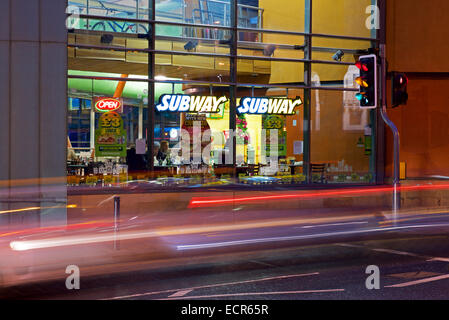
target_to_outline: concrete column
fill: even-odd
[[[1,71],[0,78],[0,173],[1,193],[8,192],[9,205],[0,204],[0,211],[37,207],[42,209],[9,214],[8,222],[45,226],[55,224],[66,223],[67,190],[66,185],[66,142],[67,136],[66,121],[67,99],[67,32],[65,26],[65,10],[68,2],[59,0],[0,0],[0,65],[7,69]],[[6,223],[4,216],[0,223]]]
[[[10,21],[9,17],[10,5],[9,1],[0,0],[0,64],[1,68],[0,75],[0,156],[0,211],[4,211],[10,208],[8,203],[1,202],[1,199],[8,198],[9,196],[9,156],[10,126],[10,95],[9,97],[10,87],[9,81],[10,73],[10,47],[9,43],[10,29]],[[7,214],[0,214],[0,227],[10,222]]]

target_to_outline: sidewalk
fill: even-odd
[[[407,190],[401,193],[401,207],[405,209],[429,207],[449,207],[449,180],[445,179],[435,179],[424,178],[420,179],[410,179],[401,181],[401,187]]]

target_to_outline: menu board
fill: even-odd
[[[108,112],[101,115],[98,122],[98,127],[95,132],[95,157],[126,157],[126,151],[127,139],[126,130],[124,130],[123,121],[122,117],[117,112]]]
[[[277,115],[263,115],[263,127],[266,131],[266,156],[270,156],[270,151],[272,148],[270,142],[270,130],[277,130],[278,136],[278,156],[286,156],[287,150],[287,133],[284,129],[285,121],[285,117]]]

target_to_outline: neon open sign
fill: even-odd
[[[98,100],[95,104],[95,108],[97,111],[104,112],[110,112],[115,111],[120,109],[122,105],[122,103],[119,99],[109,98],[105,98]]]

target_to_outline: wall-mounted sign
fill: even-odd
[[[267,130],[266,133],[266,156],[271,156],[269,155],[275,154],[278,156],[286,156],[287,152],[287,134],[286,130],[283,130],[285,123],[286,119],[278,115],[271,114],[266,114],[262,116],[262,128]],[[271,145],[271,134],[277,135],[277,145]],[[277,146],[277,150],[275,151],[276,146]],[[276,130],[272,132],[271,130]]]
[[[123,103],[122,99],[110,98],[97,98],[95,102],[95,110],[99,112],[113,112],[111,111],[121,112]]]
[[[160,112],[163,111],[180,112],[203,113],[216,113],[220,112],[219,106],[229,100],[224,96],[220,97],[210,96],[194,96],[184,95],[174,94],[176,95],[165,94],[160,97],[160,103],[156,106],[156,110]]]
[[[290,115],[294,115],[295,113],[294,108],[302,104],[302,100],[299,98],[295,99],[283,98],[276,98],[254,97],[246,97],[241,99],[240,104],[237,108],[237,112],[241,114],[267,114]]]
[[[126,157],[126,153],[127,137],[126,130],[124,130],[122,117],[117,112],[108,112],[101,115],[98,124],[98,128],[95,132],[95,157]]]

